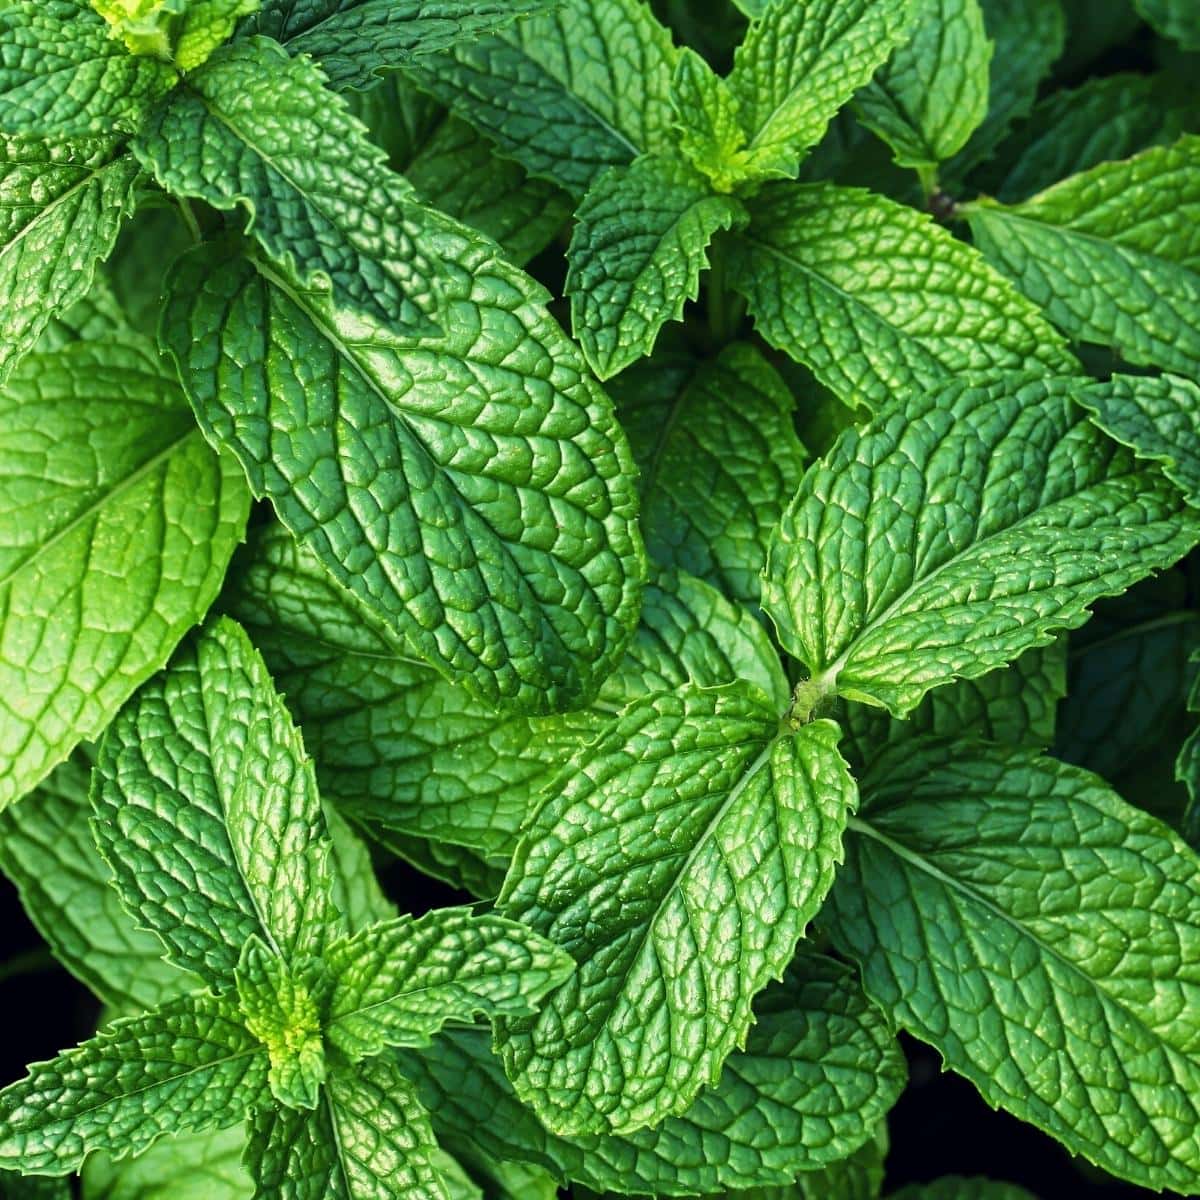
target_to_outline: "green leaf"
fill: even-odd
[[[423,666],[392,655],[377,618],[334,583],[277,525],[258,535],[244,568],[225,596],[225,607],[249,628],[302,727],[317,764],[322,793],[377,836],[386,827],[388,846],[409,857],[414,849],[400,849],[391,834],[426,837],[469,846],[491,857],[510,854],[530,805],[568,757],[603,729],[623,705],[654,690],[668,689],[689,681],[708,687],[744,680],[758,688],[778,712],[786,706],[789,690],[776,653],[759,622],[699,581],[673,572],[657,574],[647,586],[641,623],[617,672],[606,680],[593,709],[542,718],[498,714]]]
[[[299,287],[327,292],[333,302],[399,333],[433,332],[431,321],[440,311],[433,278],[439,269],[423,238],[412,189],[386,167],[383,153],[368,142],[365,129],[341,100],[329,94],[320,71],[308,59],[292,60],[276,45],[260,37],[220,52],[154,113],[132,147],[141,162],[170,193],[199,198],[223,211],[243,207],[249,216],[248,228],[268,255]]]
[[[243,531],[250,498],[234,464],[211,453],[196,428],[177,385],[148,353],[117,343],[76,343],[52,354],[29,356],[0,393],[0,673],[0,808],[29,791],[79,743],[97,737],[137,686],[163,664],[186,631],[201,618],[214,597],[230,556]]]
[[[967,1077],[989,1102],[1033,1123],[1105,1170],[1147,1187],[1193,1191],[1200,1181],[1200,1151],[1194,1138],[1200,1093],[1200,925],[1200,873],[1196,858],[1164,825],[1122,801],[1095,776],[1024,751],[958,743],[933,743],[879,758],[863,782],[864,812],[851,821],[846,860],[822,917],[838,948],[860,963],[867,992],[900,1026],[938,1047],[948,1066]]]
[[[892,1194],[888,1200],[1035,1200],[1031,1193],[1014,1184],[979,1177],[945,1176],[927,1183],[910,1185]]]
[[[213,1133],[183,1134],[166,1137],[136,1157],[120,1163],[101,1153],[89,1155],[82,1169],[82,1200],[249,1200],[254,1188],[240,1161],[246,1138],[243,1122],[236,1126]]]
[[[323,811],[331,844],[333,871],[333,896],[335,907],[345,914],[350,931],[355,932],[379,921],[391,920],[396,914],[396,905],[386,897],[377,879],[369,848],[332,806],[324,804]]]
[[[471,1021],[481,1015],[491,1019],[531,1015],[540,997],[571,974],[572,961],[556,947],[519,924],[493,915],[463,908],[433,910],[418,921],[405,915],[331,944],[323,960],[335,979],[326,1017],[325,1037],[354,1062],[381,1053],[387,1046],[423,1046],[448,1020]]]
[[[323,1037],[322,980],[315,968],[294,970],[253,934],[245,945],[235,974],[238,1003],[247,1028],[267,1050],[270,1065],[267,1077],[272,1095],[279,1103],[292,1108],[314,1109],[318,1104],[321,1086],[327,1079]]]
[[[353,1071],[333,1072],[321,1103],[315,1112],[264,1108],[253,1114],[245,1163],[257,1185],[256,1196],[292,1200],[450,1200],[436,1166],[439,1154],[426,1114],[412,1093],[412,1087],[388,1058],[377,1058],[357,1065]]]
[[[499,257],[494,246],[445,217],[429,240],[445,264],[446,334],[409,342],[379,335],[290,286],[270,268],[204,247],[178,265],[164,318],[163,338],[177,360],[194,406],[210,438],[235,450],[257,494],[271,497],[283,522],[319,557],[325,569],[386,621],[392,637],[488,702],[533,711],[550,711],[588,699],[617,660],[636,621],[644,567],[629,449],[607,399],[588,374],[578,351],[547,314],[543,289]]]
[[[328,76],[331,86],[339,90],[370,88],[383,72],[408,65],[414,58],[448,49],[502,29],[523,17],[555,7],[555,0],[307,0],[299,5],[292,0],[266,0],[260,13],[242,24],[239,35],[262,33],[284,44],[291,55],[310,55]]]
[[[736,54],[729,84],[749,138],[745,152],[748,171],[758,179],[774,176],[795,177],[801,153],[820,141],[830,120],[909,34],[915,13],[913,0],[813,0],[801,5],[776,0],[754,21]]]
[[[1189,0],[1134,0],[1134,5],[1139,14],[1163,36],[1178,42],[1185,50],[1200,50],[1200,13]]]
[[[432,206],[494,239],[511,262],[521,265],[545,248],[570,217],[570,202],[565,193],[545,181],[530,178],[517,163],[499,157],[488,142],[468,125],[454,118],[444,119],[402,168],[407,179]]]
[[[1132,449],[1138,458],[1159,464],[1164,474],[1183,491],[1190,505],[1200,505],[1200,385],[1172,374],[1155,377],[1116,374],[1106,381],[1078,389],[1074,394],[1078,402],[1092,413],[1095,421],[1109,436]]]
[[[0,867],[16,886],[28,916],[63,965],[107,1004],[131,1012],[152,1008],[165,999],[196,987],[199,981],[164,962],[162,943],[152,934],[136,927],[119,901],[111,883],[111,872],[99,855],[89,825],[91,811],[87,795],[92,764],[79,753],[57,768],[36,791],[0,815]]]
[[[1174,776],[1176,782],[1181,783],[1186,787],[1189,799],[1183,818],[1182,827],[1185,838],[1194,847],[1200,844],[1200,729],[1193,728],[1180,750],[1176,760]],[[1189,692],[1187,703],[1189,713],[1194,715],[1200,712],[1200,674],[1196,675]],[[1190,661],[1193,666],[1200,660],[1200,651],[1195,651]]]
[[[715,232],[744,224],[746,212],[735,198],[715,194],[705,178],[677,159],[644,156],[627,169],[611,168],[596,178],[579,207],[569,249],[565,293],[570,298],[573,330],[593,371],[604,380],[651,352],[663,323],[681,320],[685,303],[698,297],[700,272],[708,267],[707,247]]]
[[[173,62],[181,71],[189,71],[201,65],[232,33],[239,19],[256,11],[260,0],[91,0],[93,6],[109,24],[112,37],[121,39],[130,54],[145,55]]]
[[[985,116],[962,151],[946,166],[946,174],[957,188],[963,174],[974,165],[988,158],[1015,122],[1028,116],[1037,98],[1039,86],[1063,51],[1066,34],[1065,16],[1059,0],[980,0],[986,31],[994,46],[989,69],[989,88]]]
[[[1111,346],[1127,361],[1192,375],[1200,373],[1200,157],[1200,137],[1184,136],[1170,146],[1153,148],[1122,162],[1101,164],[1061,182],[1024,203],[1006,206],[984,198],[962,207],[979,248],[1043,308],[1050,319],[1075,340]]]
[[[978,0],[917,0],[917,21],[910,40],[899,46],[869,84],[856,94],[855,104],[860,120],[892,147],[897,164],[928,171],[954,156],[984,121],[989,108],[989,67],[994,49],[985,29],[984,12]]]
[[[137,347],[149,358],[157,357],[153,341],[144,337],[135,330],[111,287],[106,271],[96,275],[83,298],[50,319],[35,346],[35,353],[47,353],[59,350],[76,342],[120,342]]]
[[[1058,703],[1067,693],[1067,640],[1061,637],[1051,644],[1026,651],[1010,665],[990,672],[977,679],[963,679],[932,689],[904,719],[898,719],[878,707],[850,702],[837,715],[845,734],[841,749],[852,766],[869,762],[887,746],[927,735],[982,740],[1042,750],[1054,744]]]
[[[713,584],[733,599],[757,609],[768,540],[803,473],[805,453],[794,431],[794,398],[781,377],[759,351],[748,343],[733,343],[709,360],[663,353],[628,370],[609,387],[641,473],[641,523],[649,554],[659,563],[681,568]]]
[[[726,80],[718,76],[694,50],[685,47],[679,52],[672,83],[671,97],[680,152],[689,163],[710,180],[716,191],[724,193],[731,191],[749,174],[744,149],[748,136],[740,121],[740,106]]]
[[[23,1176],[3,1170],[0,1174],[0,1196],[5,1200],[70,1200],[73,1195],[69,1180],[32,1176]]]
[[[1175,561],[1200,539],[1200,523],[1171,484],[1106,438],[1075,408],[1068,395],[1070,385],[1015,378],[984,386],[959,383],[897,402],[862,431],[846,430],[830,453],[807,473],[770,549],[763,598],[786,650],[809,667],[811,700],[833,691],[905,715],[928,690],[957,678],[976,678],[1086,620],[1090,604]]]
[[[163,939],[174,962],[207,978],[230,979],[249,936],[256,935],[285,960],[320,951],[333,915],[330,897],[329,847],[310,761],[259,656],[239,626],[224,617],[181,648],[167,671],[146,684],[108,730],[100,749],[92,790],[96,842],[113,870],[115,886],[130,911]]]
[[[1029,120],[997,148],[995,164],[982,168],[977,177],[983,189],[1004,202],[1021,201],[1073,174],[1083,172],[1103,162],[1124,159],[1150,147],[1173,142],[1194,121],[1164,75],[1118,74],[1089,80],[1074,90],[1054,92],[1035,107]]]
[[[23,354],[32,349],[52,318],[82,299],[93,285],[96,264],[111,253],[121,224],[133,210],[135,185],[139,172],[135,161],[111,138],[25,138],[0,135],[0,299],[4,312],[4,338],[0,345],[0,385]]]
[[[203,64],[219,46],[229,39],[239,19],[253,13],[258,9],[260,0],[191,0],[184,12],[175,45],[173,59],[182,71],[191,71]]]
[[[481,1032],[456,1030],[443,1033],[428,1050],[400,1052],[401,1070],[414,1080],[443,1140],[470,1142],[486,1155],[537,1164],[563,1182],[578,1181],[592,1188],[660,1195],[687,1195],[786,1184],[800,1171],[822,1180],[825,1169],[869,1142],[876,1123],[896,1099],[906,1079],[903,1058],[881,1015],[871,1008],[850,969],[827,958],[804,951],[780,983],[761,994],[745,1047],[733,1050],[717,1083],[703,1092],[688,1110],[650,1129],[623,1134],[593,1134],[565,1137],[549,1132],[517,1098]]]
[[[0,11],[0,124],[6,133],[28,133],[44,136],[102,134],[137,130],[155,101],[175,85],[178,75],[171,65],[153,58],[132,56],[109,35],[108,27],[86,0],[10,0]]]
[[[850,405],[866,404],[876,410],[897,394],[928,391],[959,375],[993,375],[1004,370],[1027,368],[1072,374],[1077,364],[1039,312],[973,250],[914,210],[862,190],[819,184],[772,187],[751,204],[751,230],[735,239],[730,281],[746,298],[758,332],[771,344],[809,367],[819,380]]]
[[[670,36],[640,0],[567,0],[549,13],[528,18],[503,34],[457,46],[452,53],[418,62],[412,69],[415,80],[451,110],[493,140],[502,153],[517,160],[532,176],[545,178],[581,198],[604,166],[628,164],[641,154],[673,151],[671,85],[676,55]]]
[[[255,1102],[265,1086],[266,1057],[225,1001],[202,992],[180,997],[147,1014],[115,1020],[92,1039],[46,1063],[35,1064],[26,1078],[0,1091],[0,1162],[6,1168],[60,1175],[76,1171],[87,1153],[102,1149],[117,1158],[140,1152],[167,1132],[215,1129]]]
[[[635,702],[593,743],[579,752],[527,823],[499,900],[501,910],[560,944],[577,963],[577,972],[549,996],[537,1018],[504,1021],[496,1041],[517,1091],[553,1131],[574,1133],[625,1132],[645,1127],[688,1108],[703,1087],[716,1081],[726,1057],[746,1037],[754,996],[785,968],[804,929],[830,887],[846,816],[855,803],[854,785],[837,750],[838,727],[830,722],[814,723],[796,732],[781,731],[777,715],[746,689],[684,687]]]

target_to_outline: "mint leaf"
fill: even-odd
[[[985,115],[965,146],[946,167],[946,174],[956,187],[962,175],[974,165],[990,157],[1001,140],[1015,122],[1028,116],[1037,98],[1039,86],[1063,51],[1066,34],[1065,16],[1059,0],[980,0],[987,35],[994,46],[989,66],[989,87]]]
[[[545,178],[581,198],[604,166],[630,164],[639,154],[672,151],[670,89],[676,54],[669,35],[640,0],[567,0],[550,13],[525,19],[504,34],[457,46],[451,54],[423,60],[412,68],[414,79],[454,113],[492,139],[502,153],[517,160],[532,176]]]
[[[933,173],[939,164],[955,155],[984,121],[989,107],[989,69],[993,48],[985,30],[984,13],[979,0],[917,0],[917,20],[910,39],[898,47],[868,85],[856,94],[855,105],[860,121],[888,143],[899,165]]]
[[[698,359],[686,354],[660,354],[629,369],[609,387],[641,472],[641,525],[649,553],[657,562],[683,569],[715,585],[728,596],[757,609],[768,541],[803,473],[805,453],[794,431],[794,398],[777,371],[752,344],[741,342],[728,345],[714,358]]]
[[[103,1002],[129,1013],[152,1008],[167,998],[197,986],[199,981],[163,961],[163,944],[152,934],[134,926],[111,885],[111,872],[97,851],[89,824],[91,809],[87,799],[92,764],[80,753],[58,767],[32,794],[0,815],[0,867],[16,886],[28,916],[64,966],[87,985]]]
[[[989,1102],[1032,1122],[1105,1170],[1145,1186],[1193,1191],[1200,1179],[1200,1153],[1192,1136],[1200,1088],[1200,1030],[1195,1019],[1200,960],[1195,944],[1195,914],[1200,906],[1196,857],[1163,824],[1125,804],[1097,777],[1024,751],[956,743],[933,743],[879,759],[863,782],[864,812],[851,820],[846,859],[822,919],[839,949],[861,963],[866,991],[903,1027],[936,1045],[951,1068],[970,1079]]]
[[[290,60],[279,47],[263,38],[234,45],[217,55],[152,115],[132,147],[139,159],[165,189],[228,210],[243,206],[249,217],[248,228],[269,256],[301,287],[329,292],[334,305],[362,314],[397,332],[430,332],[439,309],[434,280],[438,267],[424,243],[411,189],[385,166],[382,152],[368,144],[363,127],[324,86],[324,77],[308,59]]]
[[[375,333],[292,287],[270,268],[203,247],[178,267],[164,317],[163,338],[178,361],[194,406],[209,436],[236,451],[256,494],[271,497],[282,519],[342,585],[368,604],[401,642],[489,703],[544,712],[586,700],[611,670],[635,623],[644,571],[628,447],[607,399],[588,375],[578,351],[548,315],[541,287],[499,257],[494,246],[446,218],[428,236],[445,265],[446,333],[409,342]]]
[[[745,150],[747,166],[753,177],[795,176],[801,154],[820,140],[831,118],[904,40],[911,28],[914,11],[912,0],[815,0],[802,6],[775,0],[753,22],[735,57],[729,87],[739,106],[741,119],[749,139]]]
[[[832,690],[903,716],[930,689],[958,677],[975,678],[1086,620],[1091,603],[1176,560],[1200,538],[1200,518],[1193,517],[1175,488],[1091,427],[1069,400],[1070,384],[1039,383],[1022,377],[984,386],[958,383],[895,403],[861,432],[847,429],[829,454],[807,473],[770,550],[764,588],[764,604],[785,648],[809,667],[813,700]]]
[[[134,1158],[119,1163],[102,1153],[89,1154],[82,1169],[82,1193],[84,1200],[248,1200],[255,1188],[240,1162],[246,1139],[244,1125],[240,1123],[235,1127],[214,1132],[170,1135]]]
[[[710,181],[717,192],[730,193],[748,174],[744,147],[748,139],[740,118],[740,106],[727,81],[716,74],[694,50],[685,47],[679,52],[672,82],[671,99],[675,115],[679,149],[686,160]]]
[[[1104,383],[1092,384],[1075,392],[1078,402],[1092,413],[1095,421],[1108,435],[1132,449],[1138,458],[1158,463],[1166,476],[1182,490],[1191,505],[1200,505],[1200,386],[1190,380],[1170,375],[1154,377],[1117,374]]]
[[[0,123],[5,133],[30,133],[44,136],[102,134],[137,130],[153,103],[175,85],[178,76],[172,66],[155,58],[130,56],[122,45],[110,38],[106,24],[84,0],[12,0],[0,10]]]
[[[1177,42],[1186,50],[1200,50],[1200,13],[1186,0],[1134,0],[1134,6],[1140,15],[1162,35]]]
[[[436,1167],[438,1152],[426,1114],[413,1095],[411,1086],[387,1058],[378,1058],[332,1074],[326,1094],[315,1112],[265,1108],[253,1113],[245,1162],[258,1187],[256,1195],[301,1200],[450,1200]]]
[[[789,690],[776,653],[759,622],[699,581],[677,572],[659,573],[648,583],[640,624],[617,671],[605,681],[595,705],[580,712],[533,718],[497,713],[419,664],[394,656],[376,618],[337,586],[283,530],[273,527],[258,535],[241,575],[225,596],[225,606],[250,629],[315,754],[322,793],[398,852],[410,857],[414,848],[399,849],[395,834],[469,846],[490,857],[509,855],[531,804],[569,756],[599,733],[628,701],[691,681],[708,688],[743,680],[757,688],[778,712],[786,706]],[[424,861],[421,867],[441,876],[447,870]]]
[[[135,184],[139,174],[135,161],[111,138],[25,138],[0,135],[0,297],[5,313],[5,336],[0,345],[0,385],[23,354],[32,349],[52,318],[83,298],[93,283],[96,264],[111,252],[121,225],[133,210]]]
[[[541,996],[572,973],[572,961],[553,945],[512,920],[465,909],[439,909],[418,920],[405,916],[374,926],[330,946],[323,959],[334,978],[325,1031],[326,1038],[353,1061],[381,1053],[386,1046],[423,1046],[449,1020],[470,1021],[480,1014],[490,1019],[530,1015]]]
[[[260,12],[241,24],[239,35],[264,34],[284,44],[292,55],[311,55],[337,90],[370,88],[384,71],[408,65],[415,57],[441,51],[499,30],[528,15],[556,6],[553,0],[312,0],[298,5],[290,0],[266,0]]]
[[[576,961],[578,971],[550,996],[536,1018],[504,1021],[496,1041],[517,1091],[555,1132],[627,1132],[686,1110],[703,1087],[716,1081],[725,1058],[746,1035],[754,997],[769,980],[781,974],[832,879],[846,815],[855,803],[854,785],[837,751],[838,728],[829,721],[781,734],[776,714],[745,688],[685,688],[635,701],[595,742],[580,751],[528,821],[501,894],[500,910],[557,942]]]
[[[313,984],[322,981],[316,967],[295,971],[272,951],[254,934],[245,945],[235,973],[238,1004],[247,1028],[266,1048],[270,1064],[267,1078],[273,1095],[279,1103],[292,1108],[314,1109],[319,1101],[321,1087],[327,1077],[323,1040],[321,1003],[325,998]]]
[[[148,56],[172,62],[182,71],[189,71],[201,65],[232,33],[239,19],[255,11],[260,0],[92,0],[92,5],[109,23],[112,37],[121,39],[130,54]]]
[[[565,193],[542,180],[529,178],[519,164],[499,157],[488,141],[465,123],[449,117],[441,121],[412,157],[401,166],[407,179],[429,203],[496,241],[513,264],[521,265],[545,248],[568,220],[571,206]]]
[[[117,1157],[139,1152],[168,1132],[212,1129],[253,1103],[265,1086],[266,1057],[225,1000],[201,992],[173,999],[151,1013],[114,1020],[95,1037],[50,1062],[35,1064],[26,1078],[0,1092],[0,1161],[6,1168],[62,1175],[77,1170],[86,1153],[102,1149]]]
[[[29,791],[81,741],[96,738],[140,683],[160,666],[214,598],[231,552],[242,535],[250,497],[232,462],[220,460],[203,442],[176,384],[147,352],[115,342],[108,344],[75,343],[51,354],[28,356],[0,393],[0,631],[3,635],[0,669],[0,808]]]
[[[1003,370],[1037,368],[1068,374],[1076,370],[1073,358],[1035,308],[973,250],[913,210],[862,190],[820,184],[771,187],[751,203],[751,228],[735,240],[730,281],[746,298],[758,332],[772,345],[807,365],[818,379],[849,404],[865,403],[877,409],[897,394],[929,390],[960,374],[991,375]]]
[[[1028,121],[998,147],[994,162],[982,167],[975,177],[986,191],[1005,202],[1021,201],[1073,174],[1083,172],[1103,162],[1127,158],[1151,146],[1173,143],[1190,123],[1188,110],[1164,75],[1115,74],[1087,81],[1075,90],[1053,92],[1035,107]]]
[[[256,934],[276,953],[288,959],[319,951],[332,917],[327,842],[315,781],[299,738],[261,660],[238,625],[223,618],[181,648],[168,671],[146,684],[108,730],[100,748],[92,794],[96,841],[113,871],[116,888],[128,908],[165,941],[172,961],[203,976],[231,977],[247,938]]]
[[[1067,693],[1067,638],[1061,637],[1048,645],[1031,648],[1010,665],[973,679],[960,679],[931,690],[904,719],[897,719],[881,708],[850,702],[837,715],[845,735],[840,748],[852,766],[867,763],[888,746],[928,735],[988,741],[1041,750],[1054,745],[1059,703]]]
[[[1076,340],[1111,346],[1127,361],[1194,375],[1200,358],[1200,323],[1195,316],[1200,304],[1200,138],[1185,135],[1169,147],[1155,147],[1123,162],[1103,164],[1069,178],[1021,204],[1005,206],[983,198],[962,208],[980,250],[1016,281],[1023,291],[1043,307],[1049,319]]]
[[[685,303],[698,295],[700,273],[708,266],[707,247],[715,232],[743,224],[747,218],[741,204],[731,197],[714,194],[706,180],[677,159],[644,156],[626,170],[611,169],[596,177],[578,209],[570,246],[565,291],[570,300],[573,330],[592,369],[604,380],[651,352],[662,324],[681,320]]]
[[[798,1172],[821,1180],[825,1164],[834,1164],[868,1143],[876,1122],[893,1102],[905,1079],[903,1059],[881,1016],[869,1006],[850,968],[810,952],[801,952],[782,981],[761,993],[745,1047],[732,1051],[717,1083],[702,1092],[690,1108],[650,1129],[629,1132],[562,1136],[546,1130],[532,1110],[520,1104],[482,1032],[458,1030],[443,1032],[428,1050],[400,1052],[401,1070],[414,1080],[441,1137],[449,1142],[468,1140],[488,1156],[530,1162],[546,1169],[562,1182],[576,1181],[595,1189],[663,1195],[710,1193],[789,1184]]]

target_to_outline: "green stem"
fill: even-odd
[[[710,248],[710,270],[706,286],[708,318],[710,337],[716,348],[722,347],[735,339],[745,316],[745,303],[742,297],[729,288],[727,280],[728,273],[725,241],[718,237]]]
[[[15,956],[0,964],[0,984],[11,979],[55,969],[58,965],[57,961],[47,949],[35,949]]]

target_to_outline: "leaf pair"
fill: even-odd
[[[212,990],[183,995],[142,1016],[118,1019],[91,1041],[39,1067],[0,1096],[5,1121],[0,1160],[22,1170],[65,1174],[92,1149],[135,1154],[167,1131],[216,1129],[237,1113],[251,1114],[248,1164],[267,1195],[305,1169],[343,1196],[359,1196],[393,1166],[435,1195],[444,1194],[430,1157],[434,1144],[425,1116],[390,1059],[376,1057],[388,1045],[422,1045],[448,1018],[522,1013],[570,967],[562,953],[512,922],[458,910],[376,923],[348,936],[332,894],[329,844],[312,769],[260,660],[237,625],[222,620],[184,649],[169,672],[147,685],[112,727],[101,747],[94,787],[95,833],[124,904],[161,938],[173,963],[200,976]]]

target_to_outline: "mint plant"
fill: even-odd
[[[8,0],[0,25],[0,863],[47,948],[103,1005],[96,1034],[0,1090],[0,1195],[59,1198],[518,1200],[630,1195],[855,1200],[1026,1200],[1033,1193],[952,1157],[907,1173],[888,1113],[909,1100],[903,1034],[929,1046],[984,1099],[1043,1132],[1099,1171],[1153,1191],[1200,1192],[1200,575],[1200,109],[1192,84],[1200,25],[1184,0],[868,0]]]

